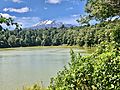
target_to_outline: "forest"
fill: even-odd
[[[50,28],[33,30],[27,29],[22,29],[19,24],[15,23],[13,19],[11,18],[6,18],[2,17],[2,14],[0,17],[0,24],[6,24],[8,27],[13,25],[16,26],[14,30],[10,30],[7,28],[3,28],[2,25],[0,25],[0,47],[2,48],[17,47],[36,46],[51,46],[66,45],[70,45],[70,46],[74,45],[85,46],[90,47],[95,46],[99,44],[103,41],[112,42],[110,41],[115,41],[119,43],[120,43],[119,37],[120,36],[116,34],[119,34],[120,24],[119,16],[120,12],[120,4],[119,6],[120,1],[118,0],[108,0],[110,1],[105,0],[104,2],[100,2],[103,0],[88,0],[88,2],[86,4],[85,9],[86,13],[88,13],[87,15],[81,16],[79,17],[81,18],[76,21],[82,26],[78,26],[69,28],[64,27],[64,25],[63,25],[59,28]],[[99,23],[94,25],[90,25],[89,21],[94,20],[101,22]]]
[[[57,28],[49,28],[44,30],[44,29],[33,30],[25,29],[20,29],[22,30],[17,29],[12,31],[8,30],[1,30],[0,33],[0,47],[3,48],[18,47],[35,46],[54,46],[63,45],[67,45],[71,46],[76,45],[82,46],[91,47],[95,46],[99,44],[103,41],[112,42],[110,41],[115,41],[119,43],[120,43],[120,35],[118,35],[120,31],[119,32],[120,26],[120,20],[116,20],[112,21],[108,21],[110,22],[105,21],[99,24],[94,25],[90,26],[83,26],[67,28],[63,27]]]
[[[15,28],[17,29],[13,31],[5,30],[1,29],[0,34],[0,47],[6,47],[37,46],[48,46],[52,45],[54,46],[66,44],[67,45],[75,45],[91,47],[95,46],[97,49],[93,54],[86,56],[81,56],[78,52],[77,54],[72,51],[71,49],[71,61],[69,64],[69,66],[65,66],[63,70],[58,72],[56,77],[51,78],[51,80],[50,84],[47,88],[47,90],[120,90],[120,17],[120,0],[87,0],[87,2],[85,8],[87,15],[83,16],[81,16],[81,18],[77,20],[83,26],[77,27],[66,28],[64,27],[58,28],[54,28],[42,30],[22,30],[18,27]],[[22,88],[25,90],[45,90],[40,87],[40,86],[35,84],[31,87],[27,88]],[[100,23],[93,25],[88,24],[91,20],[95,20],[100,22]],[[0,19],[0,23],[3,23],[4,19]],[[5,22],[8,21],[7,19]],[[14,24],[16,23],[11,23]]]

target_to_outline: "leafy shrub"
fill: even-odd
[[[57,77],[51,79],[51,84],[50,82],[49,90],[120,90],[120,56],[119,45],[114,42],[110,43],[106,42],[102,42],[99,46],[95,53],[91,54],[93,55],[86,56],[82,56],[78,54],[75,54],[72,50],[71,53],[71,62],[69,65],[69,67],[65,67],[63,71],[60,71],[57,75]]]
[[[33,86],[29,87],[25,86],[27,87],[23,87],[23,90],[45,90],[42,86],[38,84],[34,84]]]

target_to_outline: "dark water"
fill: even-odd
[[[38,82],[38,83],[42,81],[44,86],[47,86],[49,83],[51,77],[55,76],[57,72],[63,68],[70,60],[70,48],[55,48],[48,47],[50,48],[19,48],[11,50],[1,50],[0,53],[0,90],[17,90],[15,89],[20,88],[24,85],[30,85],[35,83]],[[82,55],[86,55],[87,53],[82,49],[74,49],[76,48],[72,49],[77,52],[81,52]]]

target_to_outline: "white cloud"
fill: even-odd
[[[46,0],[46,2],[52,4],[56,4],[61,3],[61,0]]]
[[[1,15],[6,18],[9,18],[10,17],[14,19],[17,17],[15,16],[13,16],[6,13],[0,13],[0,15]]]
[[[74,14],[70,16],[73,17],[78,17],[79,19],[80,15],[81,14]]]
[[[86,4],[86,2],[82,2],[85,0],[82,1],[78,0],[67,0],[74,5],[80,5],[80,3]]]
[[[45,7],[44,6],[44,10],[47,10],[49,8]]]
[[[21,0],[3,0],[7,2],[7,1],[11,1],[15,3],[20,3],[24,1]]]
[[[38,17],[19,17],[17,18],[16,18],[15,22],[17,22],[22,25],[23,28],[30,27],[35,24],[39,22],[41,19]]]
[[[66,10],[73,10],[75,8],[72,7],[68,7],[70,8],[66,8]]]
[[[66,17],[57,19],[57,21],[58,21],[62,22],[66,24],[79,25],[77,21],[75,21],[79,18],[73,17],[69,16],[71,17]]]
[[[45,0],[46,3],[54,4],[58,4],[62,2],[67,2],[71,3],[75,5],[78,5],[82,2],[79,0]],[[85,0],[83,0],[83,1],[84,1]],[[85,4],[86,4],[86,3],[85,2]]]
[[[18,17],[10,15],[6,13],[0,13],[1,16],[2,14],[2,16],[7,18],[11,17],[15,20],[13,21],[16,22],[21,25],[22,25],[22,28],[32,27],[33,25],[39,22],[40,22],[41,19],[38,17]],[[9,27],[4,24],[1,25],[5,28],[8,28],[13,30],[15,27],[16,26]]]
[[[16,3],[21,3],[23,1],[19,0],[11,0]]]
[[[7,11],[11,12],[24,13],[31,11],[30,10],[30,8],[26,7],[22,7],[24,8],[15,9],[17,8],[4,8],[3,11],[7,12]]]
[[[16,16],[13,16],[6,13],[0,13],[1,16],[6,18],[10,18],[11,16],[11,18],[16,19]],[[8,26],[4,23],[3,23],[1,24],[3,28],[7,28],[11,30],[15,28],[14,24],[13,26]]]

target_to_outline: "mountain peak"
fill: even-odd
[[[45,21],[41,21],[31,27],[31,29],[40,29],[51,28],[55,27],[58,28],[62,26],[63,25],[66,27],[70,27],[75,25],[67,24],[65,24],[61,22],[57,22],[56,20],[43,20]]]
[[[55,22],[55,20],[43,20],[45,21],[40,21],[40,22],[34,25],[33,26],[33,27],[41,25],[45,25],[54,24]]]

